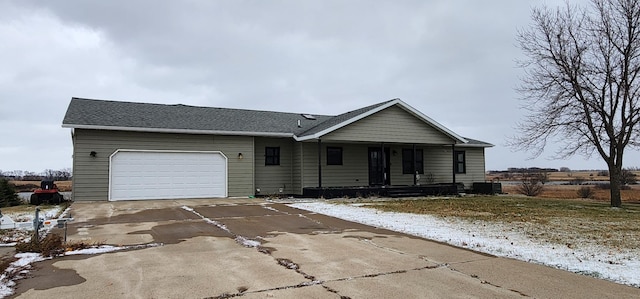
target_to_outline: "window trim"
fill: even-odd
[[[328,146],[326,148],[326,165],[343,165],[343,149],[342,147]],[[330,151],[333,150],[338,150],[339,152],[339,157],[335,157],[331,158]],[[337,161],[333,159],[338,159]]]
[[[413,166],[405,167],[408,166],[404,163],[409,163],[414,164],[413,157],[413,148],[402,148],[402,174],[412,174]],[[417,161],[415,162],[416,168],[417,174],[424,174],[424,150],[421,148],[415,148]],[[405,159],[405,153],[409,151],[409,158]]]
[[[279,166],[280,164],[280,147],[265,147],[265,166]],[[270,151],[272,151],[271,155]]]
[[[454,153],[454,160],[455,158],[454,165],[454,172],[457,174],[466,174],[466,151],[462,150],[455,150]],[[460,159],[460,155],[462,155],[462,159]],[[462,170],[459,169],[462,167]]]

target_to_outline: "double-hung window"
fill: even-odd
[[[343,165],[343,151],[342,147],[327,147],[326,150],[326,157],[327,165]]]
[[[265,150],[265,165],[280,165],[280,147],[266,147]]]
[[[463,174],[466,173],[466,152],[464,151],[455,151],[454,154],[454,163],[455,173],[459,174]]]
[[[403,174],[413,174],[413,169],[414,165],[415,165],[415,171],[419,174],[424,174],[423,151],[422,149],[415,149],[415,164],[414,164],[414,153],[413,149],[402,149],[402,164]]]

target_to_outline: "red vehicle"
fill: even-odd
[[[30,204],[35,205],[39,205],[45,202],[51,204],[58,204],[63,201],[63,197],[58,191],[58,189],[54,181],[41,181],[41,187],[37,189],[33,193],[30,198]]]

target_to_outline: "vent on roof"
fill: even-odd
[[[311,120],[316,120],[316,117],[314,115],[308,114],[300,114],[305,118]]]

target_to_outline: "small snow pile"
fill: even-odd
[[[19,259],[12,263],[7,267],[2,275],[0,275],[0,298],[4,298],[13,294],[13,290],[12,287],[16,285],[14,280],[24,278],[20,276],[27,274],[29,269],[31,268],[31,264],[35,262],[45,260],[40,254],[36,253],[19,253],[14,256]]]
[[[158,247],[165,245],[162,243],[150,243],[148,244],[137,245],[125,246],[119,246],[103,245],[95,247],[81,249],[70,251],[65,252],[64,255],[87,255],[107,253],[112,252],[125,250],[140,249]]]
[[[231,234],[232,234],[230,230],[223,224],[214,220],[212,220],[208,218],[196,211],[194,209],[187,206],[182,206],[181,208],[187,211],[191,212],[200,217],[205,221]]]
[[[257,241],[245,238],[246,237],[241,236],[237,235],[239,236],[236,236],[235,241],[242,245],[246,247],[253,248],[257,247],[261,245],[261,243]]]
[[[523,233],[515,231],[507,224],[477,221],[467,222],[449,217],[445,219],[429,215],[425,215],[379,211],[371,208],[330,204],[318,202],[314,203],[296,203],[289,206],[364,224],[379,227],[447,243],[455,246],[467,248],[493,255],[512,258],[529,262],[533,262],[603,279],[611,280],[620,283],[640,287],[640,249],[624,251],[596,245],[576,247],[549,244],[542,241],[529,238]]]

